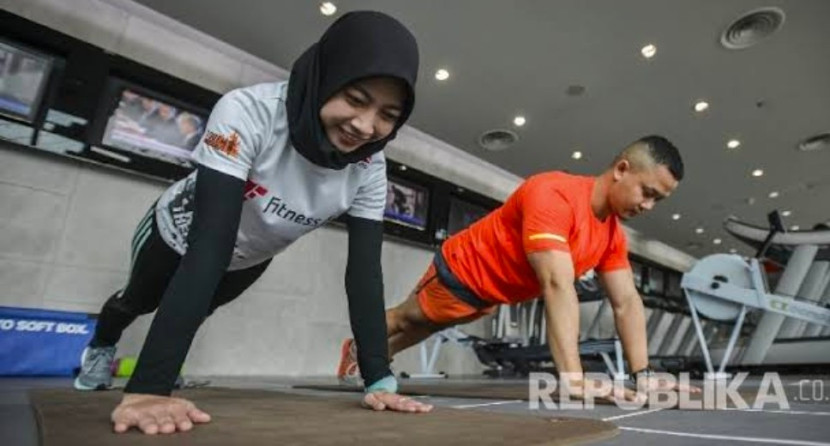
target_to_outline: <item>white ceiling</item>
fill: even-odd
[[[422,55],[416,110],[409,124],[522,177],[542,170],[563,169],[585,174],[599,173],[622,146],[644,134],[664,134],[679,147],[686,163],[686,177],[675,195],[648,215],[627,222],[632,227],[696,256],[733,248],[752,253],[723,232],[721,223],[729,214],[762,225],[767,212],[775,208],[793,211],[785,223],[807,228],[830,219],[830,150],[807,153],[796,151],[798,141],[830,129],[830,0],[341,0],[335,17],[348,10],[367,9],[385,11],[405,23],[417,37]],[[334,18],[320,15],[317,1],[222,0],[136,0],[143,4],[288,70],[296,57],[325,30]],[[730,52],[719,45],[721,31],[743,13],[764,6],[778,6],[786,12],[786,22],[779,32],[753,48]],[[479,134],[493,128],[513,128],[520,136],[520,142],[504,152],[485,152],[476,143]],[[658,46],[657,56],[645,61],[639,49],[649,42]],[[695,115],[691,106],[702,97],[712,105],[705,114]],[[436,82],[433,72],[442,66],[452,73],[449,81]],[[583,85],[587,90],[578,98],[565,94],[570,85]],[[523,128],[514,128],[511,121],[518,112],[528,118]],[[737,150],[726,150],[726,141],[736,137],[743,143]],[[569,157],[576,147],[586,155],[577,162]],[[761,167],[766,175],[755,179],[749,172]],[[725,240],[719,247],[711,242],[716,236]],[[767,196],[774,189],[781,193],[775,200]],[[693,231],[698,225],[706,229],[702,236]],[[677,222],[670,219],[673,212],[683,215]],[[689,247],[695,241],[703,247]]]

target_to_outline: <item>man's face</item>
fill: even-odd
[[[195,131],[194,127],[189,119],[182,119],[177,121],[178,129],[179,127],[179,132],[183,135],[189,135]]]
[[[655,164],[646,167],[634,168],[628,160],[620,160],[614,167],[614,182],[609,190],[609,204],[613,212],[621,218],[626,219],[634,217],[654,208],[657,202],[669,196],[678,187],[678,182],[665,165]]]
[[[158,108],[158,112],[160,117],[165,120],[172,119],[175,115],[175,110],[173,107],[166,104],[159,103]]]

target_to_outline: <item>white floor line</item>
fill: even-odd
[[[515,403],[520,402],[526,402],[523,400],[508,400],[504,401],[499,401],[487,403],[473,404],[463,405],[451,406],[452,408],[459,409],[464,409],[477,407],[481,407],[499,405]]]
[[[745,409],[730,408],[722,410],[725,410],[741,412],[749,412],[770,413],[779,414],[802,415],[829,416],[830,416],[830,412],[806,411],[782,410],[751,409]]]
[[[619,430],[626,431],[653,434],[658,434],[674,436],[696,438],[714,440],[735,441],[756,443],[790,445],[797,446],[830,446],[830,443],[809,441],[770,438],[756,437],[749,437],[718,435],[691,433],[629,427],[625,427],[619,426]]]
[[[630,413],[604,418],[601,420],[606,421],[610,421],[622,419],[637,416],[643,415],[660,411],[664,410],[664,408],[656,408],[654,409],[646,410]]]

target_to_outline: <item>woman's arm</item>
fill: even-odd
[[[348,258],[345,281],[348,300],[350,321],[354,337],[357,344],[358,363],[366,388],[385,377],[392,375],[389,365],[387,334],[383,293],[383,283],[381,263],[381,249],[383,238],[383,225],[382,221],[350,216],[347,221],[349,238],[348,247]]]
[[[166,290],[160,304],[141,352],[134,374],[125,389],[126,393],[170,395],[176,379],[198,328],[208,313],[214,293],[229,264],[234,247],[241,214],[245,182],[237,178],[200,165],[198,169],[195,194],[195,212],[188,235],[188,248]]]

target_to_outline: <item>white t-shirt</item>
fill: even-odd
[[[301,236],[346,212],[352,216],[382,221],[386,197],[386,168],[383,153],[377,153],[363,161],[351,164],[341,170],[323,168],[308,161],[292,146],[289,135],[286,107],[287,82],[256,85],[231,91],[218,101],[210,116],[204,136],[193,152],[193,159],[199,164],[246,181],[240,225],[229,270],[244,269],[262,262],[279,253]],[[183,255],[187,248],[187,236],[194,210],[194,196],[197,174],[195,170],[187,177],[174,184],[163,193],[156,206],[156,216],[161,236],[172,249]]]

